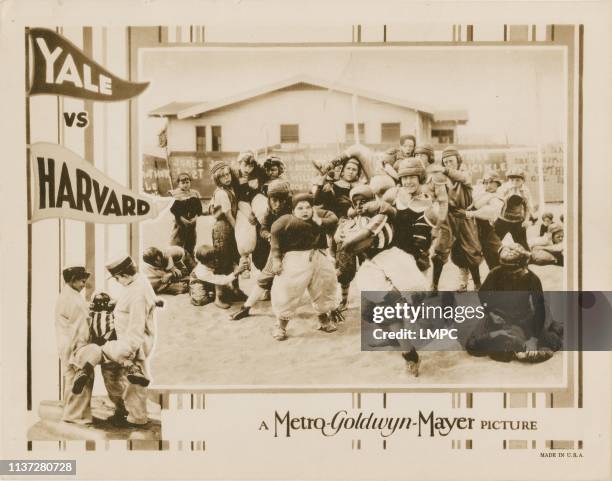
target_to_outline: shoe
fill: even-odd
[[[273,338],[278,341],[282,341],[288,338],[286,330],[289,320],[279,319],[276,324],[274,329],[272,333]]]
[[[516,359],[523,362],[530,363],[538,363],[543,362],[549,359],[554,355],[553,351],[547,348],[543,348],[536,351],[532,351],[526,352],[525,351],[516,353]]]
[[[491,338],[489,342],[489,357],[494,360],[500,362],[509,362],[516,359],[519,359],[519,355],[528,354],[524,352],[524,339],[516,336],[508,332],[502,332]],[[522,358],[526,360],[525,356]]]
[[[236,302],[243,302],[247,300],[248,296],[240,289],[238,279],[235,279],[232,283],[230,290],[231,291],[228,297],[232,300]]]
[[[230,304],[226,303],[224,299],[225,297],[225,292],[230,288],[228,288],[224,286],[217,285],[216,287],[215,285],[215,292],[216,294],[214,304],[219,308],[224,309],[228,309],[230,306]]]
[[[230,320],[235,321],[240,320],[249,316],[250,314],[250,307],[243,305],[239,310],[230,316]]]
[[[111,417],[106,418],[105,422],[112,424],[114,426],[119,427],[124,426],[127,421],[127,417],[128,413],[125,409],[117,408]]]
[[[75,376],[75,379],[73,383],[72,392],[73,394],[77,395],[81,394],[84,388],[87,384],[90,381],[93,369],[89,363],[86,363],[84,367],[79,369],[78,370]]]
[[[126,419],[123,426],[124,427],[136,429],[147,429],[151,427],[152,423],[149,419],[146,423],[139,424],[130,422]]]
[[[330,312],[328,316],[329,320],[331,320],[332,323],[337,324],[343,323],[345,320],[344,316],[341,311],[340,308],[338,308],[331,311]]]
[[[137,364],[133,364],[128,367],[127,374],[127,378],[130,383],[146,387],[150,384],[150,380],[145,376],[140,366],[136,365]]]
[[[419,357],[419,360],[415,361],[407,361],[406,368],[407,366],[408,373],[414,376],[414,377],[418,377],[419,376],[419,372],[421,361]]]
[[[112,422],[114,426],[119,428],[142,429],[148,429],[152,424],[150,420],[145,423],[140,424],[136,423],[133,423],[129,421],[125,418],[118,418],[116,422]]]
[[[415,377],[418,377],[421,361],[420,357],[416,351],[413,347],[410,352],[402,352],[402,356],[406,362],[406,366],[409,373]]]
[[[334,322],[333,323],[326,313],[319,315],[319,324],[317,328],[317,329],[327,333],[329,333],[337,331],[337,328]]]

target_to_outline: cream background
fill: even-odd
[[[118,451],[86,452],[78,442],[61,454],[54,446],[44,457],[42,451],[26,452],[25,432],[31,421],[25,410],[25,307],[26,303],[25,240],[25,175],[23,71],[23,25],[53,25],[188,24],[206,24],[237,40],[262,40],[261,26],[283,22],[287,28],[275,30],[276,41],[307,41],[314,27],[331,32],[345,42],[350,38],[350,24],[362,22],[362,39],[379,38],[381,24],[437,21],[430,31],[412,29],[425,37],[440,27],[448,33],[450,24],[486,23],[509,24],[585,23],[584,105],[583,230],[584,289],[612,289],[610,245],[612,200],[609,184],[612,174],[609,157],[612,126],[610,2],[477,3],[381,4],[343,2],[334,9],[320,2],[232,2],[222,5],[217,2],[184,2],[179,9],[171,2],[62,2],[4,2],[1,7],[0,42],[3,62],[1,127],[5,169],[0,179],[2,214],[0,257],[2,265],[1,316],[1,422],[0,457],[5,458],[76,458],[79,479],[117,478],[196,478],[411,479],[610,479],[611,386],[611,355],[607,353],[584,353],[584,409],[528,409],[525,418],[538,418],[544,427],[534,439],[582,439],[584,459],[567,461],[540,459],[536,450],[501,450],[500,439],[514,439],[511,432],[486,445],[486,438],[475,433],[473,450],[451,450],[451,438],[422,439],[393,437],[383,452],[378,441],[362,435],[362,450],[351,450],[352,434],[324,439],[309,432],[284,441],[256,431],[262,419],[270,420],[275,409],[291,409],[301,414],[329,413],[351,407],[351,394],[273,394],[207,395],[206,409],[199,413],[200,438],[207,441],[205,452],[125,452],[120,445],[112,444]],[[415,413],[418,407],[451,411],[451,394],[388,394],[388,410]],[[491,415],[507,419],[523,410],[502,410],[500,393],[477,393],[474,410],[453,409],[453,416],[474,412],[477,418]],[[362,394],[362,409],[381,409],[381,394]],[[188,429],[185,419],[172,423],[180,429]],[[110,69],[122,76],[121,68]]]

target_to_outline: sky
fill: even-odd
[[[563,51],[557,49],[468,47],[464,48],[389,48],[243,48],[221,50],[201,49],[187,51],[182,49],[143,50],[140,59],[140,80],[148,80],[152,85],[138,98],[145,145],[154,140],[161,123],[147,119],[146,112],[173,101],[197,101],[216,100],[300,74],[304,74],[422,104],[430,105],[436,109],[464,109],[468,111],[469,123],[460,129],[465,139],[483,139],[492,143],[534,144],[564,141],[565,83]]]

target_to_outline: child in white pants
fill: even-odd
[[[300,304],[303,293],[307,291],[319,316],[319,329],[325,332],[333,332],[337,329],[335,323],[341,316],[335,309],[337,302],[336,296],[337,284],[335,269],[332,260],[325,251],[327,247],[327,234],[333,232],[337,224],[337,217],[329,211],[313,209],[313,195],[302,193],[292,197],[293,213],[280,217],[272,226],[271,243],[272,271],[276,274],[271,293],[272,307],[278,320],[272,336],[279,341],[287,338],[286,329],[290,319]]]

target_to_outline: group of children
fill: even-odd
[[[151,268],[149,277],[157,292],[179,293],[189,290],[194,306],[214,302],[217,307],[227,309],[233,301],[243,303],[229,318],[237,321],[248,316],[257,300],[271,300],[276,319],[273,335],[276,340],[287,339],[287,325],[300,304],[304,293],[308,294],[318,315],[318,328],[326,333],[335,331],[347,306],[349,287],[354,280],[360,290],[397,291],[437,291],[443,268],[449,258],[458,266],[461,274],[457,291],[466,291],[471,276],[475,290],[481,289],[480,265],[484,258],[492,275],[498,269],[524,272],[528,263],[563,265],[563,229],[561,224],[550,224],[537,241],[528,243],[526,226],[535,221],[535,209],[522,170],[509,169],[505,183],[496,172],[486,175],[479,189],[473,187],[459,151],[453,146],[446,147],[438,160],[431,145],[417,146],[413,135],[401,137],[399,147],[377,154],[362,146],[354,146],[329,161],[314,163],[318,173],[310,192],[292,192],[289,183],[282,177],[286,167],[280,158],[271,155],[261,165],[250,151],[240,155],[235,166],[219,161],[210,168],[215,187],[208,212],[215,217],[211,245],[195,245],[195,220],[203,211],[196,203],[197,191],[191,190],[189,174],[179,175],[180,188],[172,192],[175,200],[171,210],[175,217],[172,244],[183,249],[165,253],[157,249],[146,251],[143,259]],[[260,272],[248,297],[239,287],[239,276],[250,268],[251,261]],[[502,239],[509,233],[513,240],[513,252],[522,252],[515,262],[503,257]],[[418,370],[418,356],[412,347],[403,355],[411,368]],[[512,289],[515,278],[505,283],[503,275],[496,280],[496,289]]]

